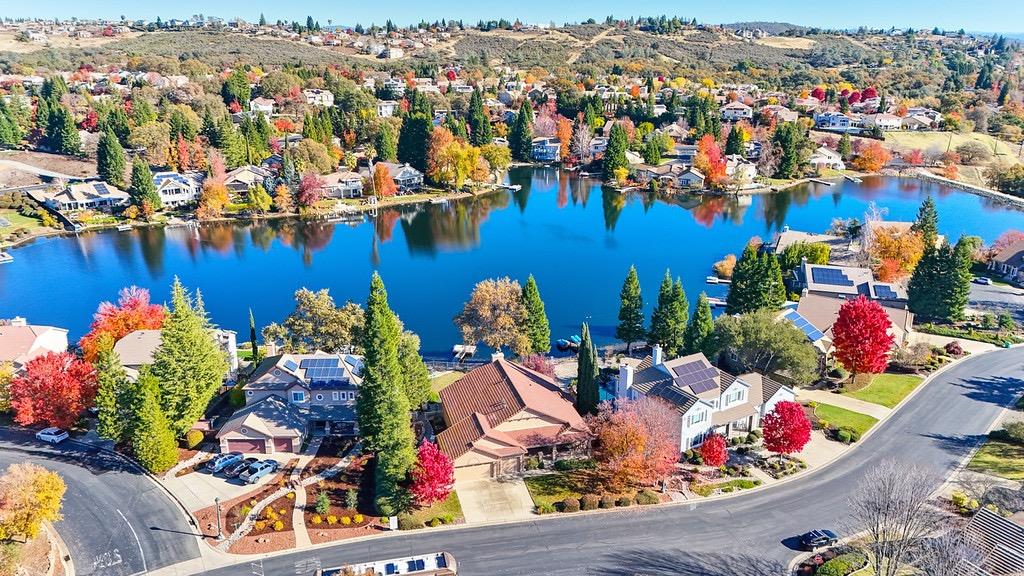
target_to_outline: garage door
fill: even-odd
[[[266,453],[266,449],[265,441],[261,439],[234,439],[232,440],[228,440],[228,451],[233,451],[245,453]]]
[[[486,479],[492,478],[492,464],[487,463],[485,464],[480,464],[457,467],[455,469],[455,481],[464,481]]]
[[[292,439],[288,438],[274,438],[273,443],[275,453],[276,452],[292,452]]]

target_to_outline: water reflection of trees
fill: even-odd
[[[613,232],[618,219],[626,203],[626,196],[619,192],[610,188],[604,187],[602,190],[602,204],[605,226],[606,231]]]
[[[525,206],[525,198],[520,197],[518,193],[499,192],[453,202],[446,205],[431,204],[422,206],[414,212],[404,214],[396,209],[410,253],[427,254],[433,255],[441,249],[463,249],[480,245],[480,227],[486,221],[493,210],[506,209],[513,201],[518,206]],[[377,220],[386,217],[383,211]],[[378,235],[379,240],[385,240]]]
[[[230,222],[221,222],[202,225],[195,234],[195,241],[189,241],[186,245],[191,253],[197,250],[211,250],[220,254],[226,254],[232,251],[238,256],[243,256],[246,246],[250,243],[264,251],[268,250],[276,238],[284,245],[300,251],[305,265],[311,265],[313,253],[324,249],[330,242],[333,236],[334,224],[318,220],[280,219],[276,220],[252,222],[244,225]]]

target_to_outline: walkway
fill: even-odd
[[[908,343],[913,344],[921,342],[934,346],[943,347],[947,344],[954,341],[958,342],[963,350],[973,354],[995,350],[999,347],[988,343],[960,338],[955,338],[919,332],[908,332]]]
[[[820,390],[811,390],[799,389],[797,392],[797,400],[801,402],[813,401],[822,404],[827,404],[852,411],[871,416],[881,421],[893,411],[887,407],[846,396],[836,393]]]

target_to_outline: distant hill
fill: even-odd
[[[759,29],[773,35],[779,35],[789,31],[801,31],[808,30],[808,27],[782,22],[774,22],[755,21],[751,22],[740,22],[728,24],[723,24],[723,28],[731,30],[748,29]]]

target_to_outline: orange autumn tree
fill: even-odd
[[[390,174],[386,166],[382,163],[377,163],[374,168],[373,177],[374,194],[379,197],[389,197],[394,196],[397,192],[397,186]]]
[[[718,144],[714,137],[709,134],[704,136],[697,142],[697,152],[694,162],[694,167],[705,175],[705,183],[710,187],[719,189],[725,186],[727,180],[726,169],[726,161]]]
[[[887,225],[881,223],[873,226],[868,251],[869,255],[877,262],[874,272],[880,281],[887,282],[897,281],[910,275],[923,255],[924,249],[924,241],[918,232],[900,227]]]
[[[453,134],[446,128],[440,126],[435,128],[430,132],[427,154],[427,166],[426,175],[436,183],[442,178],[442,174],[445,168],[446,158],[445,149],[456,140]]]
[[[878,172],[888,164],[892,157],[891,153],[883,147],[882,143],[876,141],[870,143],[863,147],[853,162],[854,167],[863,172]]]
[[[163,306],[151,303],[149,290],[132,285],[121,290],[116,304],[106,301],[100,303],[94,316],[89,332],[79,342],[85,360],[93,363],[105,340],[109,346],[134,330],[147,330],[160,329],[166,316],[166,310]]]
[[[573,127],[572,123],[567,117],[559,116],[557,121],[556,132],[556,136],[560,143],[560,157],[563,161],[570,156],[570,145],[572,137]]]
[[[613,406],[611,402],[602,402],[596,415],[587,419],[596,439],[595,457],[602,465],[600,469],[606,485],[613,489],[622,489],[633,486],[654,484],[672,472],[679,457],[678,415],[672,406],[659,398],[645,397],[635,401],[619,400]]]

